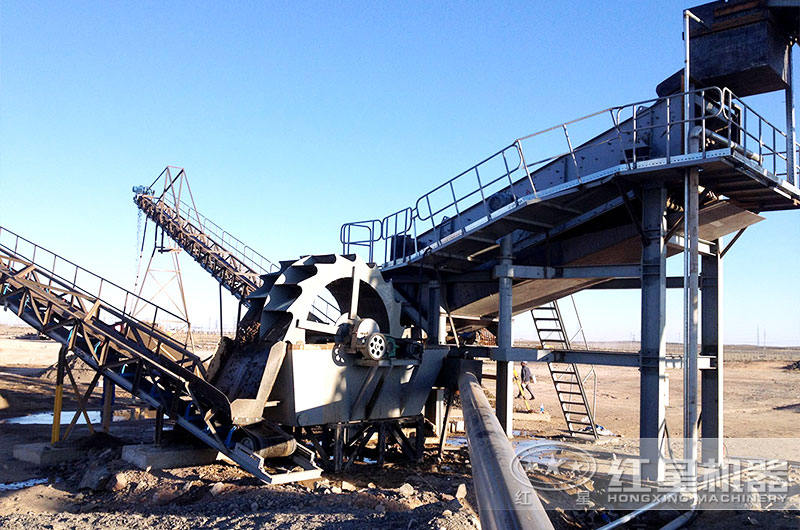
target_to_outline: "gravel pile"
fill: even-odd
[[[0,528],[26,530],[44,529],[61,530],[108,528],[121,530],[218,528],[235,529],[270,527],[302,530],[324,527],[362,529],[375,527],[404,529],[419,528],[443,529],[480,528],[472,506],[471,481],[461,473],[433,472],[424,468],[355,466],[358,470],[348,475],[332,476],[288,485],[265,485],[237,467],[221,463],[205,466],[166,470],[138,470],[120,459],[120,450],[116,440],[93,439],[85,442],[90,448],[90,457],[84,461],[67,463],[47,469],[49,484],[36,486],[7,499],[15,504],[15,512],[0,516]],[[43,501],[34,503],[25,502],[32,497]]]

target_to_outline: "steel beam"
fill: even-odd
[[[665,465],[661,449],[665,440],[665,407],[664,398],[667,385],[665,375],[666,371],[665,360],[666,347],[664,334],[666,306],[666,247],[664,238],[666,227],[665,211],[666,203],[666,190],[663,185],[644,186],[642,193],[642,220],[645,239],[642,250],[641,299],[641,357],[640,380],[640,472],[643,480],[658,481],[664,479]]]
[[[461,354],[468,353],[471,358],[486,358],[497,361],[522,362],[550,362],[625,367],[641,367],[641,353],[597,350],[561,350],[513,347],[505,353],[501,352],[499,348],[488,346],[465,346],[455,349]],[[683,368],[683,359],[679,356],[667,356],[661,359],[665,364],[665,368]],[[700,370],[714,369],[714,364],[711,358],[701,357],[698,361],[698,366]],[[487,380],[492,378],[486,375]]]
[[[594,266],[552,267],[513,265],[506,266],[501,264],[495,267],[494,272],[495,277],[509,276],[516,279],[560,279],[564,278],[575,279],[614,278],[639,278],[641,270],[639,265],[629,265],[625,264]]]
[[[596,284],[586,287],[590,289],[611,290],[616,289],[641,289],[641,277],[636,278],[619,278]],[[681,277],[670,276],[666,278],[666,288],[668,289],[683,288],[683,278]]]
[[[62,345],[59,350],[57,365],[56,382],[55,394],[54,401],[53,420],[51,436],[51,445],[60,441],[60,424],[63,401],[63,386],[65,373],[67,365],[66,357],[67,353],[67,349],[66,345]]]
[[[515,250],[522,250],[550,239],[566,231],[577,227],[597,217],[622,205],[624,201],[622,197],[618,197],[607,202],[578,216],[572,217],[568,220],[554,227],[545,233],[530,235],[523,235],[515,244]]]
[[[710,242],[704,241],[698,239],[697,248],[697,252],[701,255],[706,255],[711,256],[715,255],[715,250]],[[682,251],[686,244],[685,238],[681,235],[678,234],[671,236],[667,242],[667,245],[676,249]]]
[[[723,263],[721,255],[715,258],[702,256],[701,260],[703,281],[701,295],[701,361],[712,359],[711,368],[701,372],[701,433],[702,437],[701,456],[703,462],[721,465],[723,460],[723,361],[724,345],[722,327],[722,267]],[[722,248],[719,243],[716,248]]]
[[[497,417],[504,431],[508,437],[513,436],[513,368],[508,361],[497,361],[496,408]],[[497,345],[500,352],[509,352],[512,346],[512,313],[513,307],[512,276],[499,276],[499,296]],[[501,252],[500,265],[509,268],[512,260],[511,252],[512,248],[511,236],[505,236],[501,241]]]
[[[592,364],[625,367],[639,367],[639,353],[624,352],[559,350],[528,348],[513,348],[504,351],[493,347],[469,347],[468,351],[475,357],[487,357],[496,361],[515,362],[550,362],[584,364]]]

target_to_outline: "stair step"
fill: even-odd
[[[575,364],[567,362],[549,362],[548,366],[570,436],[589,436],[596,439],[597,435],[593,422],[592,414],[586,399],[580,374]],[[531,315],[542,347],[570,349],[570,343],[557,302],[554,301],[531,310]],[[578,427],[591,427],[583,431]],[[563,390],[564,385],[571,390]]]

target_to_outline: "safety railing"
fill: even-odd
[[[749,157],[755,160],[775,177],[784,179],[793,184],[797,184],[796,175],[797,155],[794,156],[795,167],[791,169],[787,155],[787,134],[767,120],[761,115],[740,99],[728,92],[731,104],[723,107],[727,124],[725,138],[730,142],[738,142],[743,152]],[[797,153],[797,141],[793,145]],[[738,110],[739,115],[733,114]]]
[[[383,235],[383,225],[382,221],[377,219],[368,221],[347,223],[341,226],[340,231],[340,242],[348,241],[348,244],[344,247],[343,254],[349,254],[355,252],[359,247],[367,249],[368,256],[367,261],[372,263],[374,260],[373,251],[375,243],[381,240]]]
[[[564,182],[579,182],[615,167],[632,170],[657,161],[667,165],[686,155],[683,145],[685,136],[693,131],[696,137],[696,156],[705,157],[710,150],[729,148],[758,164],[775,178],[796,183],[795,172],[789,166],[786,154],[786,134],[726,89],[711,87],[609,108],[525,136],[419,197],[412,207],[402,209],[383,218],[347,223],[340,228],[340,239],[345,253],[364,251],[372,262],[382,258],[384,264],[402,262],[444,241],[476,220],[491,222],[494,212],[505,206],[541,196],[559,184],[552,181],[537,190],[536,173],[560,164]],[[685,119],[683,110],[686,98],[690,101],[691,116]],[[603,158],[609,162],[604,166],[588,161]],[[799,144],[796,148],[795,162],[800,154]]]
[[[190,224],[193,234],[207,238],[206,246],[210,248],[214,245],[220,250],[230,255],[231,259],[227,259],[223,255],[218,256],[240,273],[261,275],[280,271],[279,266],[222,228],[197,210],[188,183],[187,177],[184,169],[168,165],[149,186],[136,186],[133,190],[137,197],[148,196],[155,206],[163,211],[174,221],[186,229],[186,223]],[[324,322],[334,323],[341,313],[338,307],[322,297],[317,297],[312,305],[313,313]],[[163,182],[163,191],[157,196],[153,190],[159,182]],[[181,198],[187,194],[190,198],[192,205]],[[261,284],[255,279],[249,278],[257,286]],[[185,185],[186,194],[182,193]]]
[[[54,295],[64,297],[73,305],[85,306],[84,300],[97,305],[96,307],[83,307],[84,312],[94,311],[94,319],[112,329],[122,333],[121,325],[133,326],[146,335],[143,340],[152,346],[155,354],[162,355],[166,347],[170,353],[180,355],[179,359],[170,359],[203,372],[202,361],[188,350],[188,322],[178,315],[149,301],[122,287],[5,228],[0,226],[0,262],[4,256],[12,267],[11,261],[22,262],[22,268],[32,265],[36,273],[41,276],[38,286],[51,291]],[[182,337],[176,337],[174,333],[169,333],[170,329],[186,332]]]
[[[262,274],[278,271],[280,267],[202,214],[194,206],[181,199],[182,191],[180,187],[187,178],[184,169],[168,166],[156,178],[150,186],[133,188],[137,195],[151,195],[155,204],[162,203],[178,213],[184,219],[195,225],[196,229],[206,235],[222,248],[228,252],[243,265],[255,273]],[[153,187],[163,179],[163,193],[155,195]],[[171,170],[178,170],[177,174],[173,176]],[[187,194],[191,197],[190,189]]]
[[[179,205],[179,213],[182,217],[191,221],[196,220],[199,224],[198,228],[250,269],[261,274],[270,273],[279,270],[279,266],[240,240],[200,213],[193,207],[181,201]]]
[[[416,202],[413,211],[417,220],[429,223],[432,230],[437,228],[437,221],[446,217],[459,216],[466,207],[472,206],[479,201],[485,205],[498,192],[508,189],[514,201],[521,195],[534,191],[533,183],[525,168],[524,159],[519,142],[515,142],[447,181],[420,197]],[[529,186],[525,193],[519,194],[514,191],[514,182],[523,176],[527,178]]]
[[[179,215],[193,223],[197,221],[199,229],[222,248],[231,253],[235,259],[254,272],[261,274],[276,272],[280,270],[279,266],[253,249],[209,219],[201,214],[193,207],[181,200]],[[317,297],[312,304],[312,309],[315,315],[319,317],[324,321],[334,323],[341,313],[338,307],[321,297]]]

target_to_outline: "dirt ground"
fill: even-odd
[[[27,335],[28,329],[0,329],[0,527],[16,529],[129,528],[253,528],[260,527],[297,528],[474,528],[479,526],[466,446],[449,445],[442,463],[430,457],[418,465],[393,464],[381,469],[363,464],[346,476],[325,475],[321,480],[281,486],[264,485],[236,467],[222,463],[165,471],[141,471],[120,460],[120,444],[151,441],[153,420],[115,421],[111,430],[112,438],[91,438],[85,425],[77,427],[71,438],[91,445],[90,457],[84,461],[42,469],[11,458],[14,444],[48,441],[51,427],[47,424],[31,425],[6,423],[9,418],[52,410],[54,374],[46,369],[56,360],[58,345]],[[800,370],[785,370],[786,361],[725,362],[725,436],[744,438],[794,438],[800,405]],[[597,367],[596,421],[618,436],[606,437],[594,446],[608,454],[635,454],[638,431],[638,369]],[[515,427],[521,440],[531,437],[558,438],[564,435],[564,424],[546,366],[532,366],[538,380],[530,414],[521,398],[516,400]],[[800,511],[703,512],[690,524],[689,528],[724,528],[745,526],[800,527]],[[667,427],[673,437],[681,436],[682,372],[671,370]],[[620,514],[576,513],[550,512],[557,528],[595,527]],[[677,513],[660,512],[631,524],[630,528],[664,524]],[[97,489],[79,488],[88,471],[102,468],[105,478]],[[43,479],[43,483],[22,489],[4,491],[4,485],[31,479]],[[130,411],[141,405],[121,395],[115,405]],[[75,402],[66,388],[64,410],[74,410]],[[77,386],[83,391],[92,373],[77,376]],[[484,381],[488,396],[492,397],[494,381]],[[456,498],[459,484],[464,484],[467,496]],[[100,398],[94,397],[90,407],[97,410]],[[591,378],[586,391],[592,396]],[[541,406],[547,414],[537,414]]]
[[[800,371],[785,370],[788,361],[757,361],[753,362],[726,362],[724,368],[724,425],[726,438],[784,438],[796,436],[800,409]],[[638,437],[639,369],[597,366],[597,399],[595,421],[617,434],[627,437]],[[517,399],[514,408],[521,413],[515,417],[515,427],[533,431],[540,436],[552,436],[564,433],[563,420],[547,367],[532,365],[532,372],[537,376],[536,399],[530,406],[537,411],[542,404],[552,417],[550,422],[528,421],[524,401]],[[667,428],[673,436],[680,437],[682,429],[683,381],[683,370],[673,369],[667,371],[669,378],[669,405],[667,409]],[[591,401],[593,385],[591,377],[586,384],[587,397]],[[589,366],[579,366],[582,376],[588,374]],[[493,393],[493,385],[488,382],[484,385]]]

